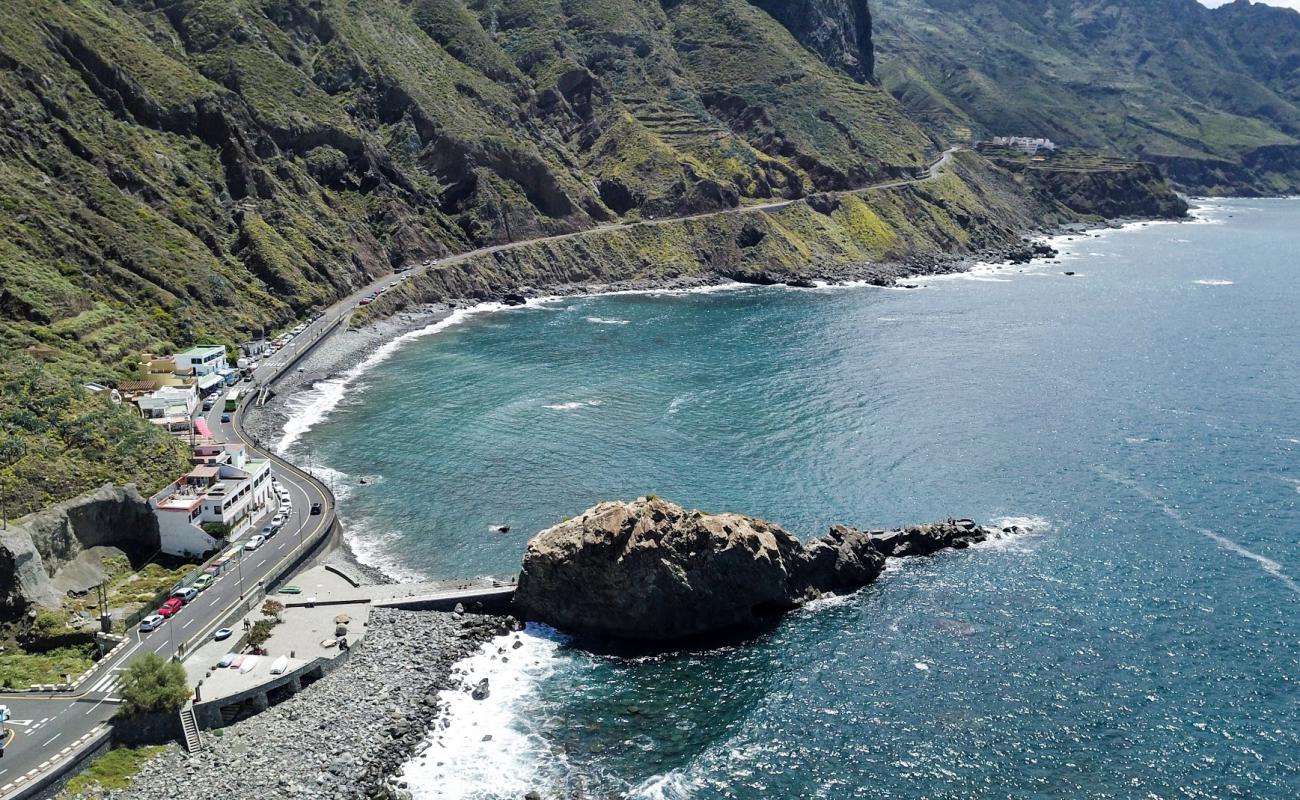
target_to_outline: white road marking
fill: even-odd
[[[41,747],[47,747],[60,737],[63,734],[58,733],[50,739],[45,742]]]
[[[167,646],[167,642],[163,641],[158,647],[154,649],[154,653],[158,653]]]
[[[182,627],[183,629],[188,627],[196,621],[196,618],[192,618],[186,622]]]

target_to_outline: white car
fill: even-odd
[[[244,547],[245,551],[252,551],[256,550],[262,546],[266,540],[261,534],[256,534],[251,537]]]
[[[272,519],[270,523],[271,526],[278,529],[284,525],[287,520],[286,514],[281,513],[277,513]]]
[[[140,631],[145,632],[149,632],[158,628],[165,622],[165,618],[158,614],[151,614],[142,619],[139,626]]]

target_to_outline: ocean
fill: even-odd
[[[632,659],[585,654],[557,632],[530,626],[517,649],[494,643],[462,668],[491,679],[487,701],[454,694],[447,724],[404,774],[417,798],[521,798],[527,790],[595,798],[1293,798],[1300,795],[1300,268],[1300,200],[1205,201],[1193,222],[1140,224],[1057,239],[1061,263],[979,268],[970,274],[915,280],[920,289],[725,287],[717,291],[569,298],[459,314],[428,335],[413,336],[300,402],[284,445],[334,475],[350,540],[360,557],[400,577],[436,579],[514,573],[530,535],[601,500],[654,493],[686,506],[764,516],[809,539],[835,523],[883,527],[952,516],[1033,523],[1035,533],[892,565],[877,583],[851,596],[817,601],[747,645]]]

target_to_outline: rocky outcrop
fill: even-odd
[[[864,531],[837,525],[824,537],[806,545],[776,524],[737,514],[711,514],[687,509],[651,496],[631,502],[606,502],[538,534],[528,545],[514,601],[520,616],[581,635],[630,640],[665,641],[752,628],[825,593],[851,592],[877,579],[889,557],[928,555],[947,548],[965,548],[993,533],[969,520],[939,522],[890,531]]]
[[[1180,218],[1186,216],[1189,206],[1172,188],[1155,165],[1141,162],[1129,162],[1105,168],[1085,169],[1066,169],[1040,168],[1021,161],[997,160],[998,164],[1008,169],[1024,181],[1029,190],[1063,206],[1072,214],[1088,215],[1110,219],[1130,217],[1157,218]]]
[[[159,549],[159,535],[157,522],[146,501],[132,484],[122,487],[107,485],[97,490],[17,520],[0,534],[0,619],[12,618],[31,606],[57,607],[62,598],[53,581],[62,568],[74,562],[79,554],[90,548],[115,547],[134,559],[150,555]]]
[[[874,56],[871,25],[871,15],[867,0],[750,0],[751,3],[765,10],[786,27],[802,44],[815,52],[829,65],[841,69],[861,82],[874,79]]]

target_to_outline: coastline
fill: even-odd
[[[1192,224],[1209,222],[1202,212],[1212,206],[1213,199],[1194,198],[1186,218],[1127,218],[1090,222],[1074,222],[1022,233],[1020,240],[973,254],[921,258],[810,272],[811,284],[783,284],[779,274],[769,282],[739,282],[719,273],[668,278],[649,278],[613,283],[570,283],[530,288],[522,298],[514,297],[508,302],[461,299],[412,307],[357,328],[342,327],[317,344],[295,372],[280,379],[276,393],[264,406],[245,412],[244,427],[259,442],[293,461],[292,448],[300,436],[329,417],[343,399],[347,390],[370,369],[386,360],[409,341],[437,333],[474,316],[565,299],[622,294],[678,294],[750,289],[766,285],[784,285],[794,290],[867,287],[895,290],[923,288],[906,280],[968,277],[978,280],[983,276],[1063,263],[1074,255],[1071,251],[1085,240],[1109,233],[1161,224]],[[316,561],[335,563],[364,575],[372,583],[388,583],[422,579],[419,573],[402,569],[349,536],[346,517],[340,515],[341,531]],[[331,474],[329,466],[316,464],[312,469]],[[344,499],[347,489],[335,487]]]
[[[536,676],[514,674],[542,658],[548,641],[525,633],[522,645],[500,638],[502,618],[467,636],[420,633],[474,617],[421,612],[421,617],[386,618],[375,626],[381,633],[357,650],[360,659],[340,669],[338,681],[302,695],[314,705],[277,707],[267,724],[231,728],[210,761],[202,759],[187,779],[220,769],[220,758],[232,752],[255,752],[272,767],[280,761],[261,747],[279,726],[292,724],[305,709],[340,703],[368,704],[372,687],[383,697],[373,732],[386,744],[385,755],[361,764],[339,759],[339,751],[276,775],[270,790],[282,797],[356,781],[385,797],[409,797],[411,789],[446,781],[455,774],[467,782],[478,771],[501,768],[482,754],[502,732],[492,723],[507,711],[512,697],[527,687],[506,681],[532,681]],[[340,330],[304,360],[302,371],[286,377],[281,394],[258,414],[249,430],[264,441],[277,441],[285,422],[302,413],[319,383],[343,380],[346,387],[409,340],[438,332],[470,315],[506,309],[502,303],[462,303],[421,307],[355,330]],[[1041,240],[1060,248],[1062,253],[1036,261],[1033,270],[1055,267],[1087,252],[1082,243],[1110,232],[1173,221],[1139,220],[1096,226],[1065,226]],[[750,287],[721,280],[680,285],[607,286],[601,291],[564,291],[567,287],[529,299],[533,305],[556,298],[625,293],[706,292]],[[169,778],[194,762],[171,750],[142,773],[140,786],[184,797],[184,785]],[[1027,272],[1027,264],[994,264],[970,258],[961,260],[962,269],[934,270],[924,276]],[[326,557],[347,560],[373,580],[392,580],[397,577],[364,562],[347,541],[340,541]],[[391,673],[403,690],[385,694],[389,679],[373,680],[375,658],[390,666],[396,655],[402,666]],[[470,691],[482,677],[492,677],[492,699],[485,702],[470,698]],[[238,779],[222,778],[212,785],[244,790]],[[411,695],[403,681],[423,690]],[[359,685],[365,684],[366,696],[357,701]],[[389,645],[389,638],[402,643],[400,652]],[[394,723],[400,733],[394,738],[387,732]],[[868,279],[850,285],[882,285]],[[908,280],[920,273],[895,276],[895,280]],[[331,405],[312,424],[327,418]],[[505,634],[518,641],[518,629]]]

